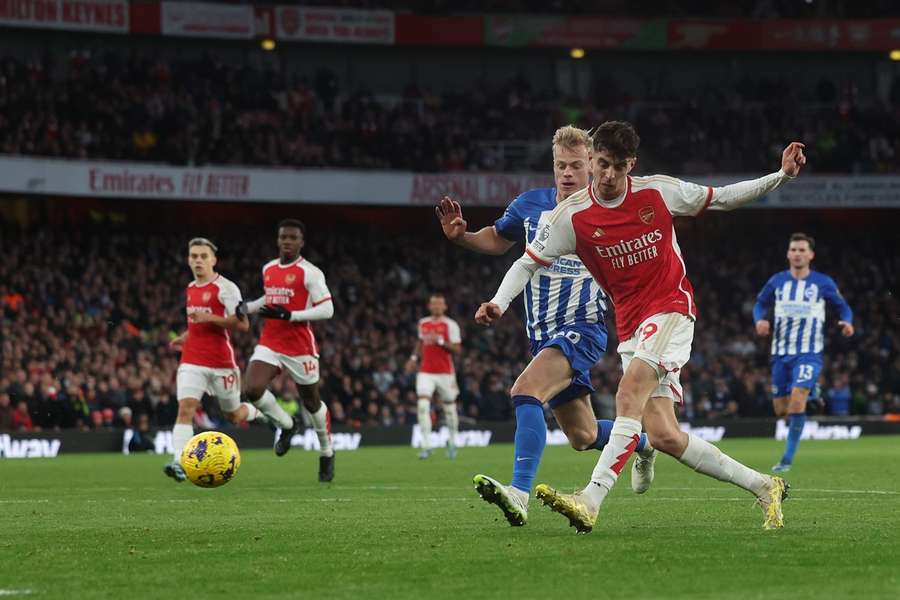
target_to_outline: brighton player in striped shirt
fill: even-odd
[[[832,277],[809,269],[814,256],[815,240],[804,233],[793,233],[790,238],[787,256],[790,268],[772,276],[760,292],[753,310],[756,332],[761,336],[773,335],[771,350],[774,413],[779,417],[787,416],[789,429],[784,453],[781,459],[772,469],[775,474],[790,471],[806,420],[806,402],[815,386],[823,364],[825,317],[825,303],[839,310],[838,322],[842,335],[848,337],[854,334],[852,310],[841,295]],[[767,317],[774,307],[774,329]]]
[[[511,391],[517,423],[512,483],[507,486],[481,473],[474,478],[476,488],[483,499],[498,506],[512,526],[524,525],[527,519],[527,505],[546,442],[547,430],[542,404],[547,402],[574,449],[581,451],[591,449],[601,450],[608,441],[613,421],[597,420],[590,402],[591,384],[590,369],[606,351],[607,333],[604,321],[608,298],[576,255],[570,254],[556,259],[552,264],[536,269],[525,286],[524,299],[528,333],[533,359],[514,384]],[[556,131],[552,141],[555,187],[527,191],[516,198],[495,223],[476,232],[467,232],[460,205],[446,197],[436,211],[446,237],[458,245],[480,253],[499,255],[508,252],[517,241],[532,242],[544,221],[560,203],[589,184],[589,138],[586,131],[566,125]],[[651,449],[642,435],[636,451],[649,453]],[[635,490],[642,494],[650,485],[646,477]]]
[[[643,424],[653,446],[702,474],[739,486],[754,495],[764,510],[764,529],[783,528],[782,502],[788,488],[782,478],[761,474],[730,458],[710,443],[680,430],[673,403],[681,401],[680,370],[689,358],[697,310],[673,225],[674,216],[697,216],[709,207],[729,211],[764,195],[798,174],[805,161],[801,143],[791,143],[782,154],[782,169],[765,177],[715,188],[690,183],[666,176],[630,177],[636,161],[639,138],[630,123],[612,121],[602,124],[592,135],[592,183],[558,205],[519,260],[507,272],[494,298],[477,309],[476,320],[486,326],[499,319],[537,270],[566,255],[577,254],[592,275],[610,295],[615,306],[620,355],[624,372],[616,394],[617,419],[587,486],[574,494],[563,494],[544,484],[536,486],[536,495],[557,512],[562,513],[579,532],[591,532],[603,502],[639,442]]]
[[[186,290],[187,330],[172,340],[168,346],[173,350],[181,352],[181,361],[177,373],[177,387],[178,413],[172,433],[173,460],[164,466],[164,473],[179,483],[187,478],[180,463],[181,450],[194,434],[193,420],[205,393],[216,398],[224,415],[233,423],[256,420],[262,412],[252,404],[240,401],[241,380],[230,337],[232,331],[249,331],[249,322],[243,309],[240,290],[235,284],[215,271],[218,249],[211,240],[198,237],[188,242],[188,264],[194,276]]]

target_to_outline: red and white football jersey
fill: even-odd
[[[433,374],[451,374],[455,372],[451,354],[439,345],[437,340],[441,339],[446,343],[461,343],[460,329],[456,321],[447,317],[434,318],[430,316],[418,320],[418,337],[422,344],[422,359],[419,372]]]
[[[676,237],[673,222],[673,216],[696,216],[713,201],[713,189],[662,175],[644,177],[628,177],[625,195],[609,202],[596,198],[590,185],[559,204],[547,219],[526,251],[538,263],[548,266],[559,256],[576,253],[596,280],[609,293],[615,307],[617,329],[620,340],[629,340],[643,320],[658,313],[677,312],[695,319],[697,314],[693,291]]]
[[[188,331],[181,355],[181,363],[213,368],[236,368],[235,355],[228,330],[211,323],[194,323],[188,320]],[[209,313],[222,317],[233,315],[237,304],[242,300],[240,291],[236,284],[218,274],[213,280],[201,285],[194,281],[186,287],[186,315],[201,312]]]
[[[332,299],[326,284],[324,272],[300,256],[295,262],[284,265],[277,258],[264,266],[262,271],[265,294],[265,304],[280,305],[291,311],[304,310]],[[292,322],[283,320],[269,319],[264,322],[259,344],[279,353],[291,356],[318,356],[318,349],[312,327],[310,322]]]

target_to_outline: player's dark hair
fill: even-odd
[[[436,291],[431,293],[430,292],[429,298],[435,298],[437,297],[442,298],[446,300],[446,295],[442,292]]]
[[[300,221],[296,219],[288,218],[289,219],[284,219],[278,223],[278,230],[284,227],[295,228],[299,229],[305,237],[305,225]]]
[[[790,242],[799,241],[805,241],[808,243],[810,250],[814,251],[815,247],[815,241],[813,237],[806,234],[802,232],[794,232],[790,238]]]
[[[217,246],[210,240],[206,238],[202,237],[195,237],[190,240],[188,244],[188,250],[194,246],[204,246],[208,247],[212,250],[214,254],[217,254],[218,250]]]
[[[593,131],[591,135],[591,140],[594,151],[606,150],[616,161],[636,157],[640,139],[635,129],[630,123],[622,121],[606,121]]]

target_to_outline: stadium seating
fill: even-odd
[[[175,420],[174,375],[179,358],[165,347],[171,333],[184,330],[183,287],[191,278],[182,258],[182,244],[192,234],[187,229],[166,234],[83,228],[49,228],[38,232],[3,230],[0,242],[0,300],[3,304],[0,334],[0,427],[11,427],[9,414],[24,401],[35,427],[105,428],[147,412],[155,425],[168,426]],[[337,319],[316,325],[322,348],[323,393],[336,422],[354,426],[415,422],[415,400],[411,376],[403,370],[430,289],[446,291],[451,313],[463,328],[464,352],[458,368],[465,417],[502,420],[511,416],[507,390],[528,359],[524,328],[519,317],[508,316],[495,329],[483,330],[470,319],[478,302],[489,298],[515,251],[500,259],[470,255],[446,243],[437,231],[388,236],[350,227],[318,236],[312,231],[308,257],[325,270],[335,301]],[[735,221],[709,214],[704,235],[689,229],[680,234],[701,312],[692,359],[684,373],[687,416],[725,418],[769,415],[768,343],[753,337],[750,309],[756,293],[770,274],[784,265],[781,234],[752,234]],[[856,313],[858,335],[847,341],[830,332],[822,381],[826,388],[846,371],[850,371],[851,412],[861,415],[900,411],[900,338],[886,324],[899,313],[896,298],[883,290],[896,289],[900,258],[870,240],[842,239],[834,227],[821,240],[817,262],[834,275]],[[271,254],[270,234],[245,235],[237,231],[217,239],[223,249],[219,270],[240,284],[246,298],[260,294],[259,267]],[[620,370],[614,354],[608,354],[595,371],[597,411],[608,411]],[[256,333],[237,336],[238,353],[243,367],[256,338]],[[296,399],[294,384],[279,379],[275,392],[286,400]],[[206,417],[218,419],[214,406]]]

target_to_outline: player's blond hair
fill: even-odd
[[[587,131],[570,124],[557,129],[552,138],[552,147],[557,145],[569,149],[575,149],[579,146],[584,146],[590,149],[591,140]]]

